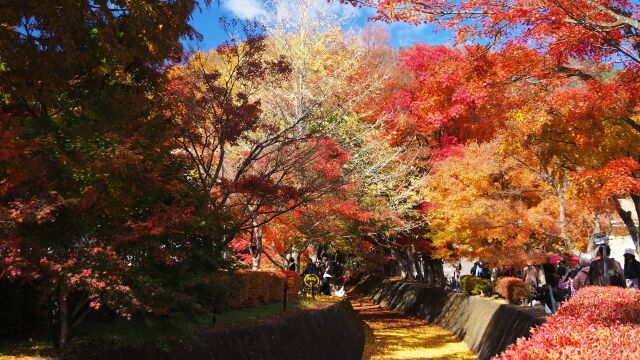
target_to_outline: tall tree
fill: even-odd
[[[542,54],[548,70],[597,82],[603,81],[593,76],[590,67],[612,66],[611,71],[616,74],[609,78],[601,87],[617,89],[610,93],[627,105],[625,114],[616,119],[626,125],[628,132],[640,132],[638,117],[639,109],[637,105],[638,69],[640,62],[640,37],[639,5],[632,2],[591,0],[575,1],[512,1],[507,3],[490,0],[476,1],[414,1],[344,0],[358,6],[371,6],[377,9],[377,18],[388,21],[405,21],[413,24],[432,23],[455,32],[458,42],[473,41],[485,44],[491,48],[501,50],[516,45],[526,46]],[[628,197],[639,204],[637,193],[623,191],[610,199],[616,210],[627,226],[631,236],[637,238],[638,229],[630,213],[621,207],[621,198]],[[599,163],[601,168],[607,161]],[[636,152],[631,157],[639,157]],[[616,157],[608,159],[616,162]],[[636,206],[635,213],[640,214]]]
[[[141,292],[132,291],[133,279],[139,278],[140,263],[152,263],[159,258],[173,262],[180,237],[168,242],[167,234],[180,227],[189,206],[171,193],[179,187],[180,162],[176,162],[167,141],[172,130],[153,98],[162,86],[164,62],[183,53],[179,38],[197,35],[187,22],[196,5],[195,1],[172,2],[148,0],[117,1],[81,1],[61,3],[57,1],[3,1],[0,17],[0,123],[2,142],[0,154],[0,276],[38,279],[52,300],[58,334],[56,344],[66,346],[72,329],[92,309],[107,303],[123,315],[130,314],[130,308],[139,306]],[[80,294],[77,304],[70,303]]]
[[[336,12],[336,8],[321,0],[271,1],[264,19],[266,51],[264,56],[272,61],[280,59],[286,61],[290,71],[287,77],[275,82],[264,83],[255,93],[256,99],[260,99],[263,121],[290,126],[292,135],[298,138],[328,136],[321,144],[329,144],[329,138],[334,138],[347,117],[352,116],[354,111],[366,97],[372,96],[381,85],[389,70],[388,57],[378,57],[381,44],[366,33],[361,34],[343,31],[343,27],[356,15],[352,12]],[[253,243],[254,261],[258,262],[261,251],[260,230],[254,232]],[[341,182],[346,183],[352,180],[346,173],[342,173]],[[267,218],[258,214],[257,224],[264,223]],[[336,146],[343,147],[343,143],[337,141]]]
[[[267,91],[289,81],[291,74],[291,66],[287,58],[280,56],[267,57],[267,40],[256,25],[248,24],[246,39],[235,39],[207,53],[197,53],[185,64],[172,68],[172,81],[167,93],[167,102],[173,106],[171,113],[180,132],[176,138],[177,150],[192,166],[192,183],[224,221],[216,243],[227,245],[237,236],[247,232],[253,235],[254,269],[259,267],[262,250],[262,227],[277,217],[324,195],[343,184],[341,169],[350,156],[330,138],[310,125],[315,121],[316,113],[305,113],[293,117],[264,110],[265,104],[272,97],[280,106],[285,102]],[[242,25],[232,22],[226,25],[235,26]]]

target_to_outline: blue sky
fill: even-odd
[[[213,0],[210,7],[201,6],[201,11],[195,10],[191,23],[203,36],[203,41],[198,43],[190,42],[189,44],[192,48],[206,50],[215,47],[226,39],[224,34],[221,30],[218,21],[221,16],[234,17],[249,19],[264,13],[263,0],[219,0],[220,7],[217,0]],[[395,48],[409,46],[416,42],[422,42],[436,45],[449,43],[452,38],[450,34],[445,32],[434,32],[434,28],[429,25],[422,25],[418,26],[401,23],[388,24],[380,23],[385,26],[390,34],[391,43]],[[361,28],[366,26],[369,17],[375,13],[372,9],[358,9],[357,15],[352,24],[347,24],[346,28]]]

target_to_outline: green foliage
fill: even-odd
[[[462,292],[472,295],[478,295],[482,294],[486,295],[493,292],[493,287],[491,282],[489,279],[485,279],[470,275],[465,275],[460,278]]]
[[[212,317],[207,314],[192,314],[194,315],[160,316],[141,316],[128,320],[117,318],[110,321],[100,320],[91,320],[86,322],[78,329],[78,333],[84,338],[102,343],[106,343],[116,347],[137,345],[153,343],[162,343],[163,339],[167,337],[184,336],[189,334],[196,329],[211,326],[212,322]]]
[[[129,321],[119,318],[111,320],[98,320],[88,321],[77,331],[84,338],[110,344],[117,347],[151,344],[162,344],[165,338],[188,337],[196,330],[213,326],[213,316],[207,312],[166,316],[158,316],[148,315],[136,317]],[[224,325],[236,325],[276,315],[282,312],[282,303],[278,302],[258,307],[235,310],[226,310],[215,316],[215,326]]]
[[[283,311],[283,306],[282,302],[276,302],[253,308],[236,309],[225,311],[216,316],[216,324],[227,324],[231,325],[249,321],[253,321],[279,314]],[[292,307],[296,305],[296,302],[292,302],[287,304],[290,310],[289,304]]]

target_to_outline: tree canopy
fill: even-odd
[[[476,257],[504,266],[519,266],[550,254],[587,252],[591,233],[611,230],[612,217],[618,216],[638,247],[640,240],[637,216],[640,211],[640,28],[638,4],[622,1],[409,1],[345,0],[340,2],[376,9],[376,20],[435,24],[456,33],[456,43],[446,47],[419,43],[402,49],[393,49],[383,28],[346,29],[350,14],[335,16],[323,1],[273,1],[260,21],[221,20],[229,40],[210,50],[188,51],[181,40],[200,36],[188,23],[197,1],[16,1],[7,1],[0,16],[0,278],[36,285],[43,298],[55,299],[59,345],[64,346],[72,330],[91,312],[106,307],[121,315],[212,312],[223,292],[212,274],[239,269],[288,268],[292,259],[296,270],[326,253],[351,266],[391,263],[407,278],[426,279],[430,264]],[[622,207],[630,199],[633,209]]]

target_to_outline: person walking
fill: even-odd
[[[640,263],[635,257],[635,249],[631,248],[627,248],[624,253],[624,275],[627,288],[632,288],[639,289],[640,267]]]
[[[471,274],[477,277],[480,277],[486,279],[490,279],[491,277],[491,272],[486,264],[481,261],[476,261],[473,266],[471,270]]]
[[[603,255],[603,250],[606,249],[606,254],[610,254],[610,249],[609,245],[604,245],[599,247],[596,260],[591,263],[589,274],[589,281],[590,285],[604,286],[608,285],[621,287],[625,288],[626,286],[624,279],[624,273],[622,267],[619,262],[612,258],[608,257],[605,259]],[[605,260],[607,265],[607,273],[605,274],[604,268]]]
[[[331,295],[330,284],[331,278],[333,277],[332,272],[333,271],[332,267],[330,263],[327,263],[324,273],[322,277],[320,289],[321,289],[321,294],[323,295],[327,295],[327,296]]]
[[[586,254],[581,256],[578,264],[579,269],[572,282],[572,287],[574,292],[577,292],[581,288],[585,286],[589,285],[589,277],[590,267],[592,260],[590,255]]]
[[[317,272],[315,264],[314,265],[313,261],[309,260],[303,272],[303,276],[306,275],[310,274],[314,274]]]
[[[557,274],[556,266],[555,265],[551,263],[551,258],[549,257],[548,256],[546,262],[542,264],[542,267],[544,275],[545,283],[553,288],[557,288],[559,278]]]
[[[480,277],[482,273],[482,271],[483,265],[481,261],[475,261],[470,271],[472,276]]]
[[[526,267],[523,269],[522,274],[522,280],[526,282],[529,286],[532,291],[536,291],[535,290],[538,286],[538,276],[539,276],[537,267],[532,264],[533,263],[528,263]]]

